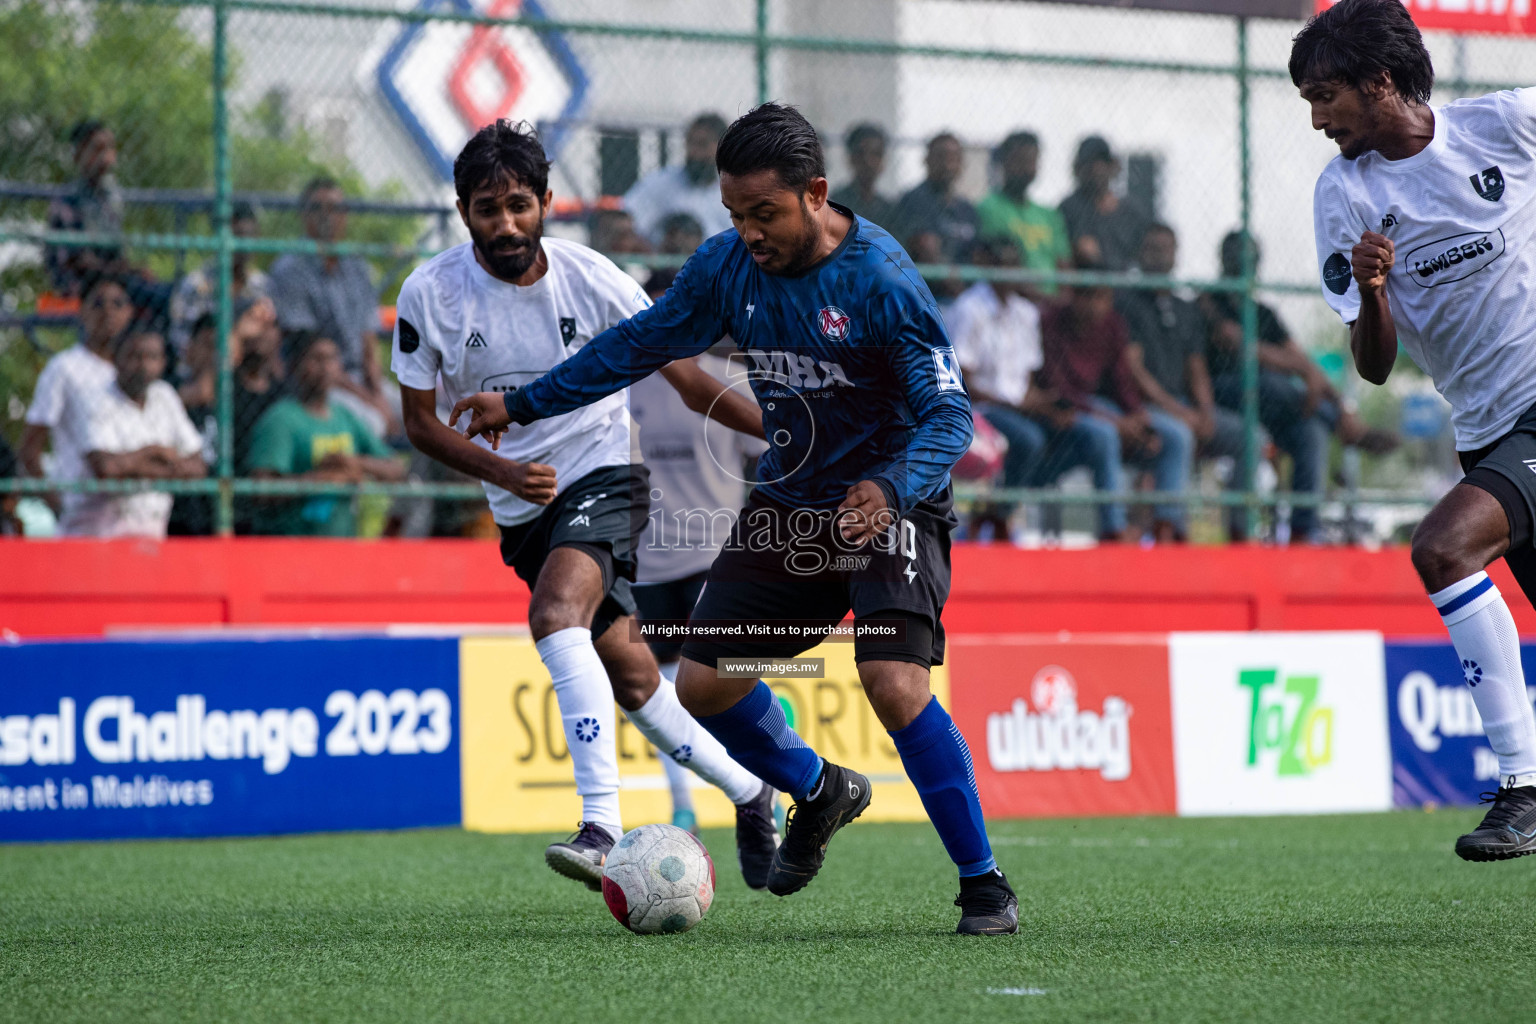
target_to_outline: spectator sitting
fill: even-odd
[[[235,321],[227,345],[229,364],[233,367],[231,418],[233,426],[232,467],[240,473],[247,459],[253,425],[276,399],[281,378],[281,336],[270,300],[245,298],[234,306]],[[216,320],[214,313],[206,313],[196,322],[186,353],[187,377],[178,390],[189,417],[204,439],[203,458],[209,467],[217,468],[220,460]],[[211,532],[214,504],[206,495],[181,495],[176,500],[168,530],[173,535],[199,535]],[[249,517],[244,515],[245,501],[236,503],[235,532],[249,532]]]
[[[331,387],[343,375],[338,346],[323,336],[308,334],[292,338],[291,397],[279,399],[257,420],[251,440],[248,467],[253,477],[348,483],[402,480],[406,467],[362,421],[345,406],[331,399]],[[355,535],[355,520],[349,495],[317,495],[292,499],[272,499],[256,512],[256,532],[271,534],[348,536]]]
[[[85,120],[75,125],[70,134],[77,177],[69,192],[51,203],[47,216],[47,227],[55,231],[75,231],[102,234],[119,234],[123,231],[124,207],[122,193],[115,176],[118,154],[115,132],[99,120]],[[52,246],[45,249],[45,261],[52,288],[64,295],[78,296],[87,281],[105,274],[122,279],[130,272],[122,250],[119,246],[74,247]]]
[[[887,227],[904,246],[919,233],[931,232],[939,237],[942,262],[957,263],[967,256],[977,233],[977,216],[974,206],[953,191],[963,169],[963,152],[959,141],[952,133],[944,132],[931,138],[926,149],[926,179],[902,196],[891,215],[891,222]]]
[[[659,252],[667,254],[690,255],[704,243],[703,229],[696,218],[687,213],[674,213],[667,216],[662,223],[662,237]]]
[[[16,493],[0,493],[0,536],[14,536],[23,534],[22,524],[16,513],[20,496]],[[0,480],[15,478],[21,475],[19,461],[4,437],[0,434]]]
[[[217,302],[218,267],[217,260],[211,260],[202,267],[187,274],[176,287],[171,300],[171,321],[169,339],[178,361],[186,357],[187,347],[195,326],[204,315],[215,311]],[[231,300],[264,298],[270,294],[270,283],[266,275],[252,264],[250,252],[236,249],[232,254],[231,283]],[[241,202],[234,205],[231,217],[231,233],[238,238],[255,238],[260,234],[255,209],[249,203]]]
[[[1142,236],[1152,218],[1135,200],[1115,194],[1111,186],[1120,172],[1120,164],[1103,137],[1089,136],[1081,141],[1074,162],[1074,173],[1078,188],[1061,203],[1060,211],[1074,249],[1106,269],[1120,271],[1128,269],[1136,259]]]
[[[717,114],[705,113],[694,118],[685,133],[685,162],[680,166],[658,168],[637,182],[624,197],[624,207],[632,214],[637,231],[653,246],[660,246],[663,221],[668,214],[682,212],[692,214],[702,227],[706,238],[731,228],[730,216],[721,203],[715,157],[719,141],[726,128],[726,122]]]
[[[1293,458],[1291,490],[1300,493],[1321,493],[1326,469],[1328,433],[1334,433],[1341,442],[1376,454],[1394,449],[1399,442],[1395,434],[1367,428],[1359,416],[1344,407],[1343,400],[1319,366],[1295,343],[1271,306],[1255,302],[1256,322],[1259,419],[1278,447]],[[1242,296],[1234,291],[1202,295],[1201,304],[1211,325],[1207,355],[1217,404],[1240,415],[1243,404],[1242,355]],[[1243,234],[1234,230],[1223,239],[1220,250],[1222,276],[1229,280],[1243,277]],[[1290,514],[1291,540],[1301,542],[1320,539],[1316,509],[1312,507],[1297,507]],[[1260,249],[1250,238],[1248,248],[1252,272],[1257,273]]]
[[[1194,444],[1191,430],[1181,420],[1161,410],[1145,406],[1125,353],[1129,342],[1125,322],[1114,309],[1112,290],[1106,287],[1074,287],[1069,304],[1045,311],[1042,318],[1044,364],[1040,378],[1079,413],[1079,420],[1088,420],[1107,448],[1110,434],[1126,461],[1152,468],[1158,491],[1183,491],[1188,483]],[[1159,541],[1181,538],[1185,530],[1185,507],[1170,503],[1154,508],[1154,532]],[[1101,530],[1105,536],[1125,536],[1124,510],[1118,506],[1101,506]],[[1123,491],[1123,477],[1117,464],[1104,491]],[[1104,269],[1080,258],[1075,266],[1082,271]]]
[[[1021,131],[1009,135],[994,149],[993,158],[1002,175],[1001,187],[983,199],[976,209],[979,233],[990,235],[1010,234],[1017,239],[1023,267],[1041,271],[1065,269],[1071,266],[1071,248],[1063,219],[1059,211],[1041,205],[1028,198],[1028,189],[1036,178],[1039,158],[1039,141],[1034,133]],[[1058,294],[1056,283],[1025,285],[1023,294],[1037,302],[1048,301]]]
[[[114,343],[115,380],[95,401],[86,430],[86,461],[95,479],[194,479],[206,475],[202,454],[203,443],[172,387],[162,379],[166,366],[165,343],[160,334],[141,328],[128,331]],[[66,535],[103,537],[138,536],[165,538],[173,501],[169,493],[151,491],[118,494],[88,493],[68,511],[60,527]]]
[[[610,255],[621,254],[643,254],[651,252],[651,247],[635,230],[633,216],[625,210],[597,210],[592,217],[589,237],[591,247],[599,252]]]
[[[914,263],[921,265],[935,265],[947,262],[943,250],[943,240],[937,231],[917,231],[907,239],[903,246]],[[947,316],[954,302],[967,286],[956,273],[950,272],[946,277],[924,275],[923,279],[933,295],[942,313]]]
[[[37,380],[18,454],[22,469],[29,477],[69,481],[84,479],[91,475],[85,459],[86,432],[100,396],[117,377],[111,354],[113,341],[129,328],[135,312],[121,278],[99,274],[88,279],[81,304],[81,341],[50,358]],[[83,495],[68,492],[61,497],[51,494],[48,499],[56,513],[67,513],[81,502]],[[52,440],[52,458],[48,473],[44,472],[42,454]]]
[[[877,190],[878,182],[884,171],[888,140],[885,130],[874,123],[862,123],[850,129],[845,138],[846,153],[853,180],[831,193],[829,199],[852,210],[857,215],[888,229],[891,223],[895,204]]]
[[[335,381],[333,400],[349,409],[379,435],[385,433],[393,412],[383,394],[377,342],[381,331],[378,296],[369,266],[361,257],[329,254],[288,253],[279,258],[270,269],[269,286],[280,326],[286,332],[308,331],[332,339],[338,347],[344,373]],[[308,183],[300,196],[306,235],[324,246],[345,240],[348,217],[345,193],[335,180],[319,176]]]

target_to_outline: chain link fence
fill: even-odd
[[[1182,476],[1129,436],[1113,495],[1091,462],[1050,448],[1032,470],[961,484],[977,530],[1029,538],[1099,534],[1127,502],[1180,510],[1181,533],[1209,542],[1232,535],[1357,540],[1398,538],[1457,477],[1444,406],[1422,374],[1400,371],[1387,389],[1364,389],[1349,368],[1343,330],[1317,296],[1310,189],[1334,148],[1312,129],[1283,67],[1300,22],[988,0],[434,0],[337,4],[236,0],[17,0],[0,11],[0,451],[0,530],[135,532],[164,519],[173,533],[477,534],[492,531],[478,486],[409,451],[387,362],[394,293],[416,263],[467,238],[452,204],[451,159],[473,128],[499,115],[535,121],[555,157],[548,231],[605,249],[636,275],[679,263],[696,238],[723,225],[649,216],[630,190],[662,168],[687,167],[690,127],[701,113],[729,120],[765,98],[796,103],[825,135],[832,185],[899,234],[946,305],[978,280],[1014,282],[1046,309],[1112,285],[1133,329],[1138,295],[1149,336],[1130,338],[1149,354],[1178,332],[1209,361],[1222,431],[1191,446]],[[112,363],[111,346],[134,323],[163,338],[161,397],[186,413],[160,424],[158,457],[106,458],[85,397],[126,373],[155,369],[151,341]],[[1518,84],[1536,62],[1536,44],[1520,39],[1426,35],[1441,78],[1435,102]],[[301,411],[319,373],[305,361],[327,364],[348,430],[328,434]],[[1047,213],[1065,202],[1098,245],[1052,248]],[[1293,339],[1315,370],[1260,365],[1264,344]],[[1147,223],[1165,224],[1176,255],[1148,263],[1138,244]],[[923,181],[953,178],[937,213],[901,201]],[[1018,250],[1004,260],[966,243],[997,232],[1014,234]],[[1023,132],[1036,139],[1033,180],[1009,161]],[[114,446],[136,443],[147,426],[124,414]],[[1103,215],[1100,183],[1140,219]],[[1198,317],[1175,328],[1170,295]],[[1164,513],[1130,510],[1133,534]]]

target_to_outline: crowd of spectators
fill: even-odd
[[[1231,290],[1187,295],[1165,288],[1066,287],[1051,281],[964,281],[954,273],[929,280],[965,371],[977,414],[1008,443],[996,485],[1040,489],[1081,467],[1106,499],[1097,508],[1101,539],[1177,541],[1188,535],[1183,504],[1158,504],[1134,523],[1126,508],[1135,484],[1167,493],[1188,490],[1201,459],[1240,458],[1244,449],[1241,302]],[[244,250],[232,257],[232,323],[224,345],[231,377],[232,467],[240,476],[338,483],[451,478],[400,454],[398,400],[379,362],[384,329],[377,286],[368,262],[325,249],[347,237],[348,199],[337,180],[320,176],[303,188],[299,205],[305,232],[321,251],[283,255],[264,273]],[[0,471],[57,479],[173,480],[202,477],[221,462],[216,263],[208,263],[167,287],[105,244],[48,248],[44,259],[54,290],[80,299],[80,341],[52,358],[37,381],[18,452],[0,445]],[[1042,147],[1034,132],[1011,132],[991,152],[994,189],[975,203],[960,192],[967,151],[955,134],[942,131],[925,143],[923,180],[897,196],[880,191],[892,140],[881,126],[864,122],[846,132],[847,180],[829,198],[887,229],[919,264],[1058,270],[1129,271],[1164,279],[1177,271],[1178,234],[1118,187],[1122,163],[1104,138],[1089,135],[1076,147],[1073,191],[1054,207],[1032,198]],[[1274,447],[1291,459],[1291,489],[1315,494],[1324,484],[1329,437],[1375,452],[1392,447],[1395,437],[1366,428],[1267,305],[1258,305],[1259,419]],[[591,245],[610,254],[686,254],[731,223],[720,202],[714,156],[726,121],[706,112],[687,124],[683,163],[650,172],[588,221]],[[213,525],[214,501],[206,495],[126,490],[50,495],[62,532],[108,536],[207,533]],[[119,153],[110,126],[88,120],[71,134],[78,178],[48,212],[51,227],[111,235],[122,231],[123,201],[114,175]],[[342,535],[357,529],[352,497],[318,492],[298,498],[256,496],[236,502],[236,532]],[[1223,275],[1236,278],[1260,260],[1257,245],[1234,232],[1221,245]],[[232,210],[231,231],[242,240],[260,235],[258,211],[243,202]],[[1290,518],[1292,538],[1311,539],[1319,531],[1315,509],[1302,506]],[[432,505],[401,504],[403,521],[429,531]],[[1005,531],[1016,510],[992,503],[978,517]],[[14,498],[0,504],[0,532],[17,532]],[[1228,525],[1241,538],[1241,517]]]

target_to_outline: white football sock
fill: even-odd
[[[1518,632],[1502,595],[1483,571],[1429,596],[1442,616],[1456,650],[1491,747],[1498,757],[1502,784],[1509,787],[1536,784],[1536,715],[1528,698],[1521,663]]]
[[[680,765],[665,752],[659,752],[658,756],[669,784],[674,812],[695,810],[692,795],[693,774]],[[669,661],[658,665],[663,680],[674,684],[680,663],[676,661]]]
[[[730,757],[721,743],[700,725],[681,705],[676,695],[674,683],[664,677],[659,680],[656,692],[642,708],[625,712],[633,724],[660,752],[668,754],[702,778],[720,788],[733,804],[745,803],[759,794],[763,783]]]
[[[573,627],[553,633],[536,642],[536,649],[552,679],[561,715],[565,738],[570,751],[577,791],[583,802],[582,820],[603,826],[616,839],[623,834],[618,796],[619,778],[616,751],[616,722],[612,690],[607,673],[592,643],[590,629]]]

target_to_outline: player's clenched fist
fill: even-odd
[[[490,441],[493,449],[498,449],[500,440],[510,424],[502,395],[498,393],[480,392],[461,399],[453,406],[448,426],[456,428],[460,416],[467,412],[471,416],[464,430],[464,435],[468,440],[482,434]]]
[[[556,497],[557,475],[554,466],[536,463],[520,463],[507,461],[505,479],[499,481],[500,485],[526,501],[538,505],[548,505]]]
[[[1395,250],[1394,243],[1384,235],[1367,231],[1353,247],[1351,257],[1352,274],[1362,292],[1376,291],[1383,287],[1394,260]]]

